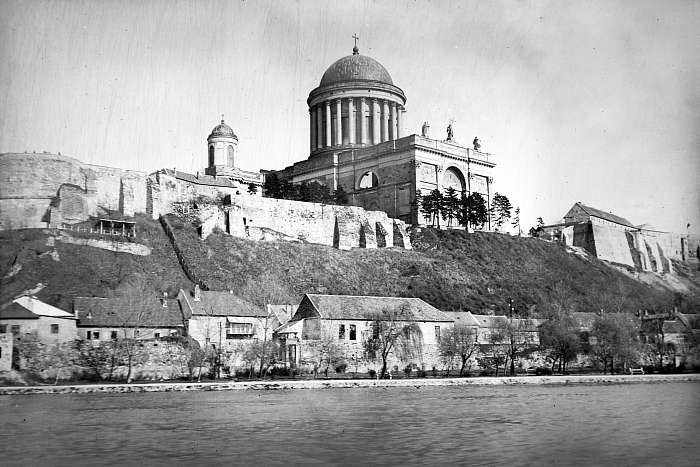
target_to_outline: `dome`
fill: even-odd
[[[367,56],[361,56],[355,48],[353,55],[346,56],[336,61],[327,69],[322,78],[320,83],[320,87],[348,81],[373,81],[393,85],[393,81],[387,70],[377,61]]]
[[[237,137],[234,133],[233,129],[223,122],[225,121],[222,119],[220,124],[215,127],[212,131],[208,138],[208,139],[220,137],[232,138],[237,139]]]

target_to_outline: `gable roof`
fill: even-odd
[[[312,305],[322,318],[326,319],[371,320],[370,316],[385,310],[396,310],[401,309],[405,312],[407,317],[406,321],[454,322],[451,318],[441,311],[418,298],[383,297],[373,296],[328,295],[320,294],[306,294],[299,308],[306,301]]]
[[[600,210],[596,208],[590,207],[577,202],[574,206],[578,206],[585,212],[591,216],[597,217],[611,222],[623,225],[630,227],[635,227],[632,223],[626,219],[616,215]]]
[[[468,326],[479,326],[480,324],[478,320],[474,316],[471,312],[457,311],[443,311],[446,315],[454,320],[455,325]]]
[[[6,304],[0,308],[0,319],[39,319],[39,316],[33,313],[22,306],[14,302],[11,302]]]
[[[184,327],[183,320],[178,301],[173,299],[167,300],[167,307],[163,307],[161,301],[155,297],[151,297],[136,301],[123,298],[76,297],[74,301],[74,308],[78,315],[78,327]]]
[[[184,318],[188,319],[193,316],[228,316],[251,317],[267,317],[266,311],[259,307],[229,292],[223,291],[200,291],[200,301],[195,301],[193,296],[181,290],[176,298],[181,304]]]
[[[75,319],[75,315],[46,303],[33,296],[25,295],[13,300],[14,303],[27,310],[34,315],[57,318],[71,319]]]
[[[482,328],[495,328],[498,326],[508,322],[509,318],[503,315],[472,315]],[[537,331],[538,327],[547,320],[531,318],[529,319],[523,318],[512,318],[512,321],[522,327],[517,328],[526,331]]]

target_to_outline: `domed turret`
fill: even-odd
[[[207,139],[208,151],[208,165],[205,171],[206,174],[215,176],[228,173],[235,168],[235,160],[237,149],[238,139],[231,127],[225,123],[222,115],[221,123],[214,127]]]
[[[328,67],[321,79],[319,86],[311,91],[307,100],[310,116],[310,151],[312,156],[330,151],[355,147],[372,145],[402,137],[402,122],[406,98],[402,90],[394,84],[389,72],[377,60],[360,54],[356,43],[352,54],[341,58]]]

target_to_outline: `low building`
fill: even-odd
[[[125,338],[130,339],[150,339],[176,335],[184,335],[184,325],[178,300],[149,296],[147,297],[118,297],[112,298],[90,297],[77,297],[74,301],[74,310],[78,319],[78,334],[80,338],[98,342]]]
[[[187,335],[197,341],[200,345],[227,350],[238,350],[241,344],[257,339],[262,340],[266,338],[272,341],[272,330],[281,325],[277,315],[271,310],[266,310],[242,299],[228,291],[202,291],[197,285],[191,294],[180,290],[177,297],[183,316],[187,323]]]
[[[378,322],[392,322],[401,327],[411,325],[411,340],[420,346],[414,354],[409,356],[400,354],[397,348],[391,351],[388,367],[398,366],[402,368],[410,364],[429,368],[439,365],[438,344],[441,333],[454,326],[454,320],[441,311],[418,298],[408,298],[307,294],[303,298],[296,312],[290,321],[277,329],[275,333],[279,340],[286,363],[293,367],[316,359],[313,355],[315,344],[321,341],[335,341],[340,345],[344,363],[361,371],[377,367],[382,364],[367,351],[366,343],[376,335]]]
[[[75,315],[48,304],[33,296],[22,296],[3,306],[0,310],[0,335],[9,334],[21,340],[22,336],[29,334],[35,334],[41,343],[48,344],[67,342],[76,339],[77,335]]]

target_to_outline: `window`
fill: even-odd
[[[135,331],[134,329],[134,333],[133,333],[135,337],[139,336],[140,332],[137,328]]]
[[[11,333],[15,335],[19,334],[20,332],[20,326],[18,325],[12,325],[11,328]]]
[[[213,145],[209,146],[209,166],[212,167],[215,165],[215,158],[214,153],[215,155],[215,150]]]
[[[154,334],[154,338],[160,338],[160,332],[155,332]]]
[[[4,334],[7,333],[7,325],[0,325],[0,334]]]
[[[234,166],[234,147],[230,144],[227,149],[227,153],[228,157],[227,164],[230,168]]]
[[[228,322],[226,326],[226,339],[241,339],[250,338],[254,334],[253,325],[252,323]]]
[[[110,337],[112,340],[116,340],[118,337],[118,335],[117,331],[113,330],[114,331],[111,331]]]
[[[58,334],[59,332],[59,324],[50,324],[51,334]]]
[[[99,340],[100,336],[100,335],[99,331],[93,331],[92,334],[92,339],[95,340]]]
[[[349,340],[353,341],[356,340],[356,325],[352,324],[349,327]]]
[[[344,340],[345,338],[345,326],[344,324],[340,324],[338,330],[338,339],[340,340]]]
[[[439,341],[440,339],[441,331],[440,326],[435,326],[435,337],[436,341]]]
[[[378,186],[378,179],[375,173],[370,171],[364,174],[361,178],[358,185],[358,189],[363,189],[372,188]]]

